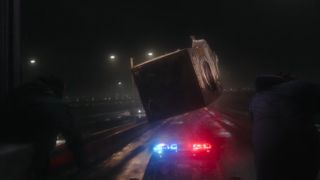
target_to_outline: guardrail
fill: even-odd
[[[116,135],[118,134],[125,133],[127,131],[132,129],[146,124],[147,122],[145,119],[144,121],[137,123],[130,123],[122,125],[121,125],[111,128],[96,132],[92,134],[86,138],[86,141],[88,141],[96,139],[100,137],[103,137],[104,139],[111,138]]]

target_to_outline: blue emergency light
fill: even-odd
[[[162,154],[165,152],[177,152],[178,150],[178,145],[176,144],[171,144],[159,143],[161,144],[156,144],[158,145],[154,146],[153,150],[155,153]]]

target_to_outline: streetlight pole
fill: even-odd
[[[0,24],[0,62],[0,105],[4,100],[8,93],[10,93],[16,87],[22,83],[22,63],[20,59],[20,52],[21,48],[20,37],[20,6],[21,0],[0,0],[0,19],[1,17]]]
[[[132,91],[132,99],[135,94],[135,85],[134,78],[132,74],[133,73],[130,73],[131,77],[131,81]],[[134,66],[133,57],[130,57],[130,72],[131,70]]]

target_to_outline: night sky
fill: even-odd
[[[127,87],[130,79],[129,64],[129,57],[134,57],[135,61],[144,60],[146,51],[152,51],[157,55],[191,46],[190,35],[194,35],[198,38],[205,38],[220,57],[220,67],[225,87],[244,87],[251,86],[256,75],[264,73],[270,73],[289,72],[301,78],[319,82],[320,73],[319,68],[319,39],[320,6],[318,0],[271,0],[265,1],[243,0],[230,0],[206,2],[196,1],[160,1],[138,2],[133,1],[125,2],[105,0],[101,1],[57,0],[53,1],[33,0],[23,0],[22,5],[22,57],[25,62],[24,67],[25,80],[39,74],[51,74],[58,75],[66,80],[68,94],[73,95],[93,94],[102,95],[111,91],[114,87],[117,81],[123,81]],[[112,53],[118,56],[118,63],[110,64],[104,59]],[[31,67],[27,62],[28,58],[35,58],[39,60],[38,65]]]

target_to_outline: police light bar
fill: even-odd
[[[179,151],[178,144],[174,143],[172,144],[160,143],[155,146],[154,145],[153,152],[154,152],[160,155],[165,154],[163,153],[177,152]],[[209,143],[194,143],[184,147],[187,147],[182,149],[185,149],[182,151],[189,151],[194,153],[209,152],[211,151],[212,147],[213,146]]]

